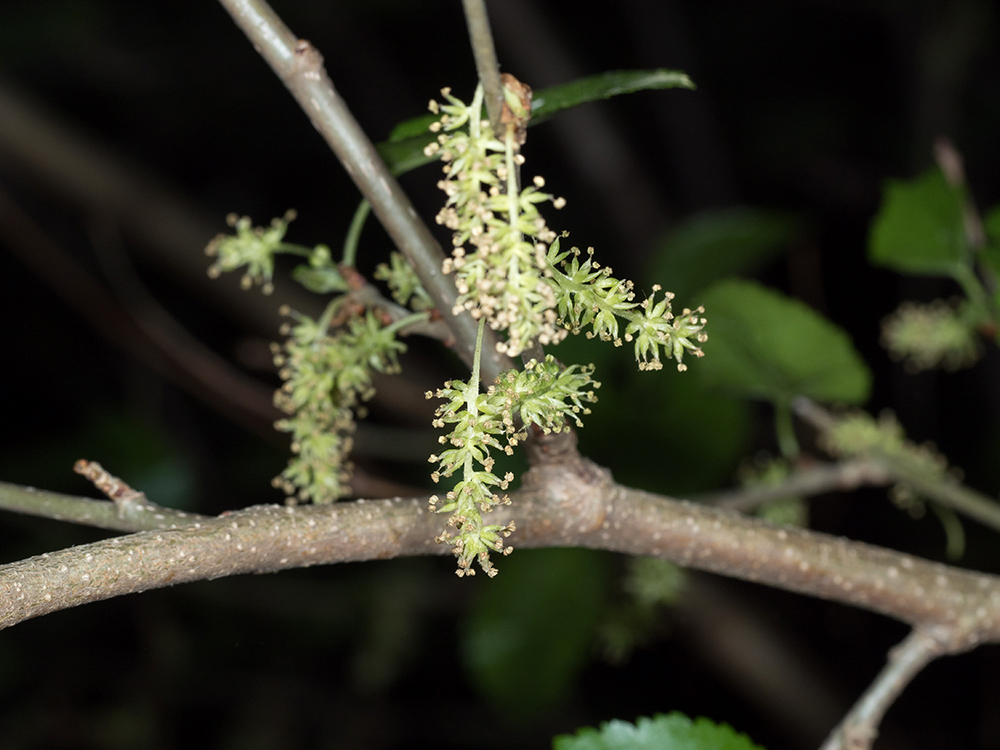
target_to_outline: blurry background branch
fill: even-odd
[[[809,463],[796,468],[786,480],[774,485],[763,485],[698,495],[694,499],[699,502],[748,513],[752,512],[767,501],[790,496],[805,497],[835,491],[844,492],[868,485],[884,485],[892,482],[892,476],[883,465],[868,459],[857,459],[831,463]]]
[[[153,264],[180,279],[204,298],[218,300],[255,330],[271,335],[277,326],[276,306],[285,303],[303,311],[317,308],[317,302],[297,285],[279,281],[272,299],[243,293],[236,283],[215,283],[205,275],[206,264],[202,249],[223,225],[220,220],[207,216],[161,180],[151,176],[91,138],[70,127],[6,83],[0,82],[0,163],[88,214],[113,220]]]
[[[85,319],[108,341],[166,378],[176,382],[198,398],[220,410],[236,422],[258,433],[270,433],[272,424],[281,414],[271,403],[272,388],[241,372],[182,328],[167,312],[146,295],[139,304],[128,308],[121,302],[81,264],[68,254],[18,206],[7,192],[0,188],[0,236],[9,250],[13,253],[54,291],[75,313]]]
[[[883,472],[894,481],[910,487],[918,493],[943,505],[1000,531],[1000,504],[992,498],[961,483],[952,472],[944,473],[928,469],[924,462],[911,460],[908,455],[897,451],[890,451],[877,445],[869,448],[857,447],[865,460],[880,467]],[[796,399],[794,407],[797,414],[821,433],[829,432],[836,424],[837,418],[821,406],[805,398]]]

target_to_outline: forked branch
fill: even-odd
[[[443,251],[335,89],[323,65],[322,56],[308,41],[296,38],[264,0],[219,0],[298,102],[339,159],[396,245],[413,267],[452,331],[460,354],[471,365],[478,326],[469,316],[451,315],[456,296],[455,284],[441,273]],[[483,365],[483,377],[490,383],[502,370],[511,368],[511,362],[496,350],[491,339]]]
[[[869,750],[878,734],[878,727],[885,713],[902,691],[925,666],[937,657],[954,651],[931,630],[917,627],[909,634],[906,639],[890,651],[887,664],[866,691],[824,743],[819,750]]]

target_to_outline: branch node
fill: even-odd
[[[953,628],[918,625],[904,640],[889,651],[887,664],[840,724],[833,731],[820,750],[869,750],[879,733],[879,725],[885,713],[909,682],[932,660],[942,655],[967,648],[957,642]]]
[[[80,459],[74,465],[74,471],[90,481],[116,505],[119,518],[124,518],[131,515],[135,512],[145,510],[151,506],[144,493],[134,489],[121,479],[113,475],[96,462]]]

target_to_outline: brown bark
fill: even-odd
[[[921,560],[905,554],[811,531],[774,525],[730,511],[675,500],[618,485],[602,470],[581,458],[572,462],[534,467],[525,478],[525,489],[512,494],[513,506],[495,511],[496,523],[515,518],[518,530],[510,541],[517,547],[576,546],[661,557],[683,565],[850,604],[941,632],[951,651],[965,650],[979,643],[1000,641],[1000,578]],[[146,531],[44,555],[0,567],[0,626],[5,627],[30,618],[88,602],[189,581],[341,562],[446,553],[447,548],[433,543],[444,519],[428,511],[426,498],[399,498],[303,507],[258,506],[166,530]]]

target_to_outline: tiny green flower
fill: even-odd
[[[206,254],[217,259],[208,270],[209,277],[216,278],[224,273],[246,266],[246,270],[241,280],[242,286],[247,289],[256,284],[262,287],[265,294],[269,294],[273,289],[272,280],[275,254],[280,251],[288,225],[295,217],[295,211],[289,210],[282,219],[273,219],[269,228],[254,227],[249,217],[238,217],[234,214],[227,215],[227,224],[237,230],[235,235],[219,234],[206,247]]]
[[[417,311],[435,309],[435,304],[420,282],[415,271],[402,254],[394,251],[390,256],[390,264],[379,264],[374,274],[375,278],[387,282],[393,297],[400,304]]]

